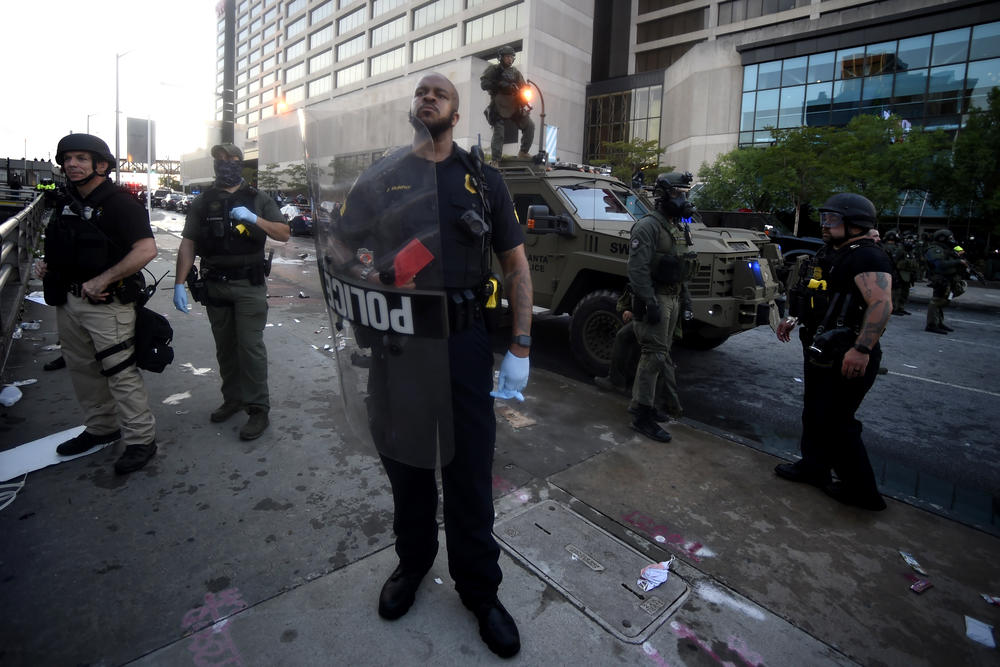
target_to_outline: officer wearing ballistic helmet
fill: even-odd
[[[810,262],[802,263],[789,291],[789,316],[776,328],[779,341],[788,342],[795,325],[802,324],[799,333],[804,353],[804,392],[800,446],[802,458],[798,462],[779,464],[774,471],[783,479],[815,485],[839,502],[874,511],[885,509],[861,436],[862,425],[854,415],[877,376],[882,355],[879,340],[891,316],[891,265],[888,256],[867,235],[876,223],[876,209],[868,199],[857,194],[843,193],[831,196],[819,210],[825,244]],[[840,480],[832,483],[831,470]]]
[[[670,442],[671,435],[656,422],[665,416],[680,417],[681,408],[676,386],[675,372],[670,353],[674,332],[680,321],[685,284],[694,274],[697,268],[696,253],[691,249],[692,239],[684,218],[690,218],[694,211],[682,188],[690,184],[692,177],[690,173],[669,173],[659,175],[654,191],[655,209],[635,223],[632,229],[627,270],[633,301],[634,328],[641,352],[634,382],[630,410],[635,415],[631,428],[653,439],[663,442]]]
[[[56,447],[60,455],[74,455],[121,439],[126,447],[114,467],[119,475],[140,469],[156,454],[155,423],[142,377],[134,362],[136,303],[145,284],[140,272],[158,253],[146,211],[106,177],[116,161],[104,140],[90,134],[70,134],[59,141],[55,157],[67,178],[66,192],[58,201],[46,231],[45,258],[36,264],[36,273],[43,281],[46,302],[56,307],[59,339],[76,395],[84,414],[85,431]]]
[[[290,230],[273,199],[245,183],[242,177],[243,153],[235,144],[227,143],[214,146],[211,151],[215,164],[215,184],[191,203],[186,219],[176,264],[174,304],[183,314],[189,311],[184,283],[188,283],[194,299],[204,304],[212,329],[222,384],[223,403],[209,416],[212,423],[224,422],[240,411],[247,411],[249,418],[238,434],[243,441],[258,438],[269,425],[269,396],[267,380],[267,353],[263,338],[268,313],[266,276],[270,269],[263,253],[267,237],[282,242],[289,240]],[[193,268],[195,255],[201,256],[200,274]]]
[[[513,66],[515,51],[511,46],[502,46],[498,53],[498,63],[488,67],[481,76],[481,88],[489,92],[491,101],[485,112],[487,119],[493,130],[491,145],[491,158],[493,166],[498,166],[501,160],[504,141],[504,120],[508,119],[514,122],[521,131],[521,138],[519,158],[527,158],[534,138],[535,126],[529,115],[530,108],[520,99],[519,94],[522,88],[528,85],[519,71]]]
[[[952,295],[957,296],[964,292],[963,277],[968,275],[968,262],[961,258],[955,248],[957,243],[949,229],[939,229],[934,234],[925,255],[926,266],[932,289],[932,297],[928,306],[925,331],[945,335],[954,329],[944,324],[944,308],[948,306]]]

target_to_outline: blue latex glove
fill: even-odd
[[[526,386],[528,380],[530,365],[528,357],[518,357],[508,351],[502,361],[498,378],[497,390],[491,392],[492,397],[506,399],[514,398],[523,402],[524,398],[522,391]]]
[[[173,303],[178,310],[186,314],[188,313],[188,302],[186,290],[184,284],[178,284],[174,286],[174,292]]]
[[[240,206],[230,210],[230,215],[231,219],[248,224],[256,224],[257,220],[257,215],[244,206]]]

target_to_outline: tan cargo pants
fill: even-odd
[[[67,304],[57,307],[57,322],[62,350],[79,404],[84,414],[84,421],[87,431],[99,435],[107,434],[121,428],[124,445],[148,444],[155,440],[155,419],[149,407],[148,397],[140,370],[133,364],[116,374],[106,377],[100,373],[102,369],[111,368],[128,358],[134,351],[131,346],[100,361],[94,359],[97,353],[134,336],[136,316],[134,304],[124,305],[116,301],[109,304],[92,304],[87,299],[68,295]]]

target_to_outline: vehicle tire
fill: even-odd
[[[718,332],[717,328],[705,325],[700,325],[696,323],[691,325],[685,324],[682,338],[675,342],[682,347],[694,350],[705,351],[713,349],[719,346],[729,338],[728,334],[720,336],[714,335],[710,335]]]
[[[571,348],[578,361],[589,375],[607,375],[610,365],[613,342],[616,334],[623,324],[616,306],[620,294],[609,290],[598,290],[587,295],[579,301],[573,312],[570,325],[570,338]]]

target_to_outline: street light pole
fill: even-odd
[[[545,112],[544,97],[538,85],[534,82],[527,79],[527,83],[535,88],[538,92],[540,104],[540,125],[539,148],[538,156],[542,159],[543,162],[547,162],[547,155],[545,151],[545,132],[546,128],[545,123]]]
[[[116,53],[116,77],[115,81],[116,93],[115,126],[115,161],[116,183],[120,183],[120,178],[119,165],[120,161],[119,157],[120,143],[120,108],[119,103],[120,99],[119,92],[119,62],[122,57],[131,52],[127,51],[122,53]]]
[[[90,118],[99,114],[96,112],[91,114],[87,114],[86,120],[87,134],[90,134]]]

